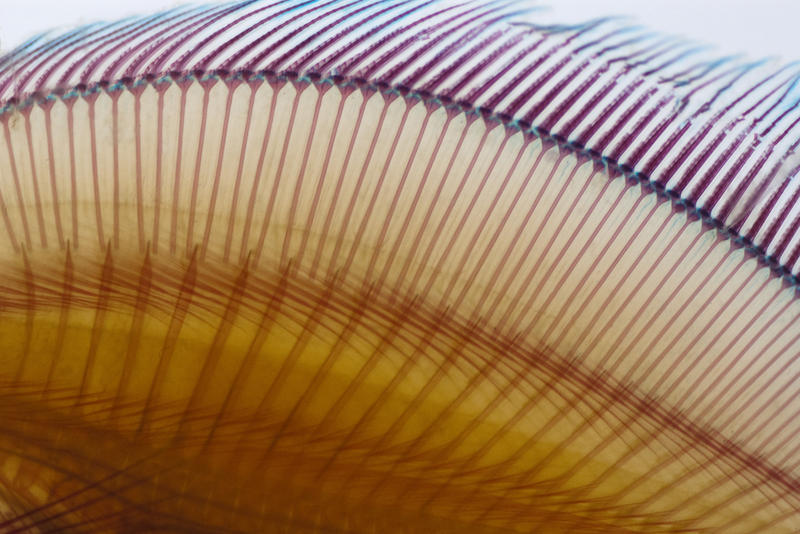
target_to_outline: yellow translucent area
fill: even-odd
[[[562,404],[552,391],[537,398],[544,385],[534,376],[515,379],[515,373],[527,372],[498,349],[447,318],[426,312],[419,304],[397,302],[387,306],[379,291],[350,296],[332,287],[308,287],[292,279],[258,279],[254,273],[198,268],[197,279],[228,280],[215,288],[219,295],[197,288],[182,295],[155,286],[142,313],[129,306],[137,288],[119,286],[135,265],[115,261],[112,291],[105,312],[72,303],[58,310],[44,304],[33,313],[6,310],[2,323],[3,368],[18,368],[16,382],[4,395],[3,425],[15,429],[4,437],[3,479],[11,504],[47,510],[31,516],[33,522],[63,511],[62,521],[89,521],[115,511],[137,517],[135,505],[162,513],[148,529],[169,521],[198,520],[205,526],[259,531],[279,526],[303,532],[361,522],[384,529],[421,528],[483,532],[493,528],[525,530],[545,518],[571,517],[577,510],[558,511],[557,501],[530,506],[536,491],[511,487],[548,457],[537,478],[556,481],[601,437],[594,432],[567,448],[559,445],[598,404],[588,402],[521,455],[514,455],[546,414],[552,416]],[[591,461],[562,486],[566,490],[580,488],[608,468],[621,443]],[[148,257],[154,280],[159,272],[176,282],[194,268],[188,260],[183,271]],[[626,469],[606,479],[601,490],[621,489],[635,475]],[[527,397],[538,399],[530,420],[511,421]],[[581,519],[613,532],[613,513],[604,528],[601,516]],[[101,481],[100,486],[69,496],[89,480]],[[664,481],[652,480],[640,489],[654,492]],[[492,401],[498,406],[486,415],[482,409]],[[594,423],[601,429],[614,422],[601,419]],[[178,302],[189,302],[182,320]],[[138,344],[131,350],[132,333],[137,333]],[[502,476],[487,483],[486,473]],[[231,281],[246,280],[238,289]],[[19,348],[30,347],[22,359]]]
[[[794,531],[793,496],[758,469],[774,455],[746,449],[764,436],[781,435],[783,418],[740,404],[767,379],[733,357],[740,347],[714,341],[738,328],[752,351],[782,363],[795,340],[785,328],[800,311],[787,288],[709,229],[602,168],[489,121],[385,95],[300,84],[213,82],[128,89],[13,113],[0,150],[0,192],[8,218],[0,230],[0,518],[0,531],[173,532],[655,532],[721,529],[725,532]],[[726,375],[753,379],[736,399],[715,379],[730,361]],[[723,442],[758,418],[767,422],[739,450]]]

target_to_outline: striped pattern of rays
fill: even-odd
[[[703,60],[692,64],[686,46],[596,23],[574,28],[542,28],[515,3],[359,2],[253,2],[180,10],[33,41],[0,59],[3,102],[0,143],[0,525],[4,532],[688,532],[793,532],[800,528],[797,377],[796,194],[790,152],[797,140],[796,71]]]

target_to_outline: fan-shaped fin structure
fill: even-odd
[[[797,68],[709,59],[685,44],[599,20],[575,27],[539,26],[536,13],[518,2],[322,1],[240,2],[171,11],[29,41],[0,60],[0,397],[0,530],[103,532],[794,532],[799,528],[797,269]]]

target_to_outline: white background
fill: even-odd
[[[536,4],[547,4],[555,6],[547,18],[567,23],[577,22],[608,15],[622,15],[635,24],[639,24],[670,35],[682,35],[701,43],[714,44],[721,54],[742,53],[753,58],[778,56],[785,60],[800,59],[800,2],[791,0],[530,0]],[[0,0],[0,50],[9,50],[27,38],[41,31],[53,28],[67,28],[84,23],[100,20],[113,20],[129,15],[151,13],[188,2],[177,0]]]

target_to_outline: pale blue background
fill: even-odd
[[[604,15],[627,15],[631,21],[664,33],[682,35],[700,42],[713,44],[724,54],[743,52],[752,57],[779,56],[785,60],[800,59],[800,2],[792,0],[555,0],[549,1],[531,0],[533,4],[542,5],[546,3],[556,6],[546,17],[561,22],[579,22]],[[176,0],[0,0],[0,50],[8,50],[39,31],[56,27],[66,28],[82,23],[99,20],[112,20],[128,15],[149,13],[184,3]]]

